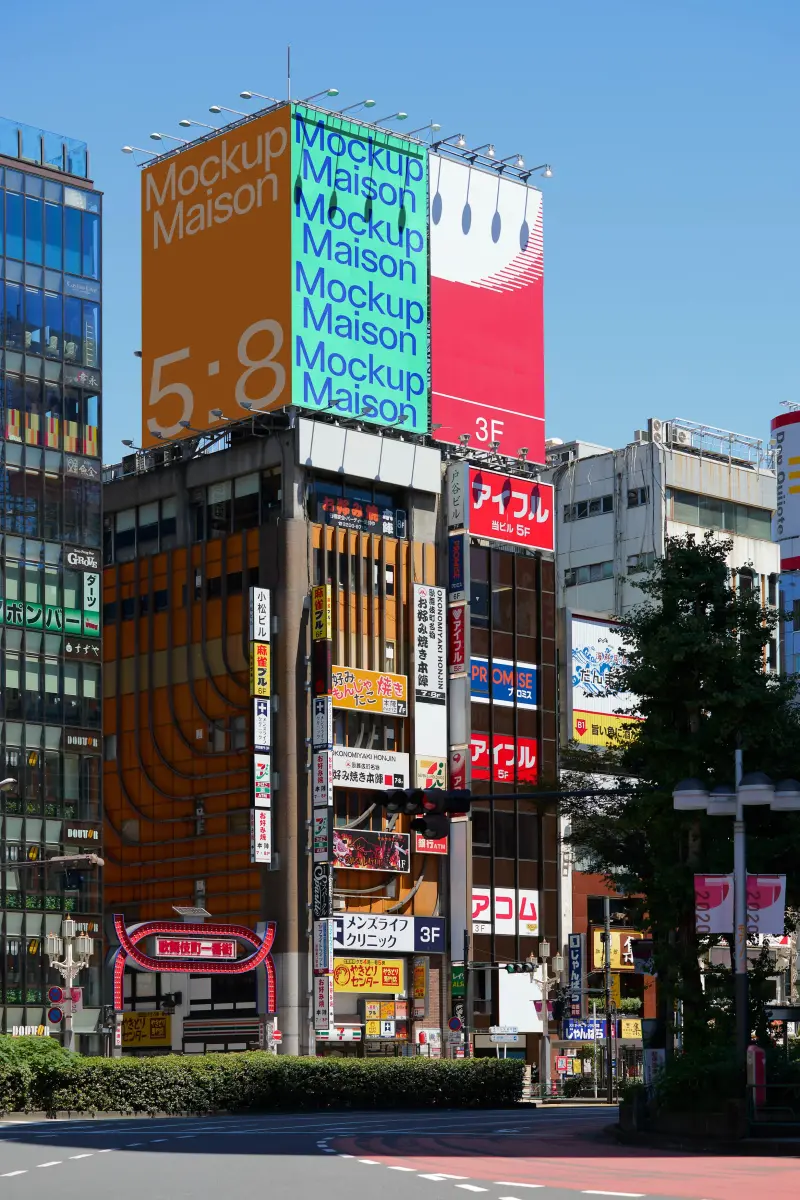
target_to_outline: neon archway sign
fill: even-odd
[[[155,920],[140,923],[128,929],[122,914],[115,914],[113,918],[115,931],[120,943],[113,956],[113,987],[114,1007],[117,1012],[123,1011],[123,980],[126,961],[131,960],[145,971],[207,975],[237,975],[264,967],[266,974],[267,1015],[277,1013],[277,992],[275,968],[271,952],[276,932],[276,922],[268,922],[262,939],[246,926],[213,923],[201,925],[203,937],[234,938],[253,947],[253,952],[238,960],[218,962],[206,959],[172,958],[154,958],[137,947],[143,939],[152,935],[180,935],[185,938],[187,933],[187,923]]]

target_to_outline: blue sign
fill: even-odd
[[[63,1010],[57,1007],[53,1007],[48,1010],[48,1021],[54,1024],[60,1023],[63,1019]]]
[[[462,1029],[462,1021],[458,1016],[454,1016],[449,1019],[448,1024],[449,1029],[454,1032],[457,1032]]]
[[[451,535],[448,540],[448,597],[450,602],[454,603],[466,600],[465,535],[461,534]]]
[[[514,663],[510,660],[494,658],[491,665],[491,694],[490,690],[490,669],[488,657],[472,656],[470,662],[471,697],[473,701],[511,707],[515,701],[518,707],[533,709],[537,708],[537,669],[535,665],[522,662]]]
[[[570,1003],[570,1013],[572,1017],[580,1017],[582,1012],[581,1004],[583,987],[583,964],[582,939],[580,934],[570,934],[568,941],[568,960]]]
[[[602,1019],[565,1019],[562,1026],[562,1040],[588,1041],[603,1040],[606,1036],[606,1021]]]
[[[100,283],[65,275],[64,278],[64,292],[85,299],[99,302],[100,298]]]
[[[420,954],[445,953],[445,918],[427,917],[414,917],[414,952]]]

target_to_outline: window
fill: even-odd
[[[771,540],[772,514],[771,510],[747,505],[721,498],[672,489],[668,493],[668,502],[671,506],[672,520],[702,528],[718,529],[755,539]]]
[[[239,477],[234,480],[233,520],[233,530],[238,531],[255,527],[259,522],[259,506],[260,478],[258,472]]]
[[[641,552],[641,553],[628,556],[627,563],[628,574],[632,574],[649,570],[652,568],[656,560],[655,552]]]
[[[159,589],[154,592],[154,611],[158,613],[166,611],[168,607],[168,593],[167,589]]]
[[[476,857],[491,857],[492,849],[492,831],[494,835],[494,852],[496,858],[514,858],[517,845],[519,852],[519,858],[523,860],[536,860],[538,856],[538,834],[536,813],[520,812],[515,820],[515,813],[495,808],[493,822],[490,810],[473,808],[472,816],[473,828],[473,851]]]
[[[597,582],[613,578],[613,560],[608,560],[600,563],[590,564],[567,569],[564,575],[564,586],[568,587]]]
[[[232,480],[227,480],[209,486],[207,494],[206,515],[206,524],[207,538],[212,539],[222,537],[230,531],[231,525],[232,491]]]
[[[608,495],[570,504],[564,506],[563,516],[564,522],[574,521],[590,516],[613,512],[613,495]]]
[[[629,489],[627,493],[627,504],[628,508],[647,505],[649,502],[649,488],[645,487],[636,487],[638,488]]]
[[[768,650],[768,666],[770,670],[776,671],[778,663],[778,649],[777,642],[773,639],[769,641]]]
[[[777,605],[777,576],[771,573],[768,577],[768,594],[767,601],[768,605],[773,607]]]

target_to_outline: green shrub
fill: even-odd
[[[49,1062],[56,1058],[70,1057],[71,1052],[64,1049],[56,1038],[31,1036],[23,1037],[13,1037],[9,1035],[0,1035],[0,1064],[26,1062],[34,1065],[40,1062]]]
[[[107,1059],[49,1055],[46,1061],[6,1068],[10,1071],[29,1071],[31,1075],[0,1075],[0,1106],[57,1111],[148,1113],[202,1113],[212,1111],[294,1111],[349,1108],[355,1110],[442,1107],[505,1107],[521,1101],[524,1064],[515,1060],[434,1060],[419,1058],[379,1060],[302,1058],[255,1052],[245,1054]]]

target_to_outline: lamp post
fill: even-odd
[[[48,934],[46,940],[46,951],[52,968],[56,969],[63,978],[66,990],[69,994],[81,970],[89,964],[93,951],[93,939],[83,934],[76,934],[76,922],[70,918],[65,918],[63,922],[63,936]],[[74,1038],[72,1008],[72,1002],[70,997],[64,1009],[64,1048],[74,1051]]]
[[[735,763],[735,787],[718,786],[710,793],[698,779],[687,779],[678,783],[673,792],[673,803],[675,811],[704,811],[709,815],[734,816],[734,947],[733,960],[737,1058],[744,1067],[751,1033],[748,1008],[747,939],[747,893],[745,805],[769,806],[773,811],[800,811],[800,782],[790,779],[774,784],[768,776],[759,772],[742,775],[742,752],[737,748]]]

